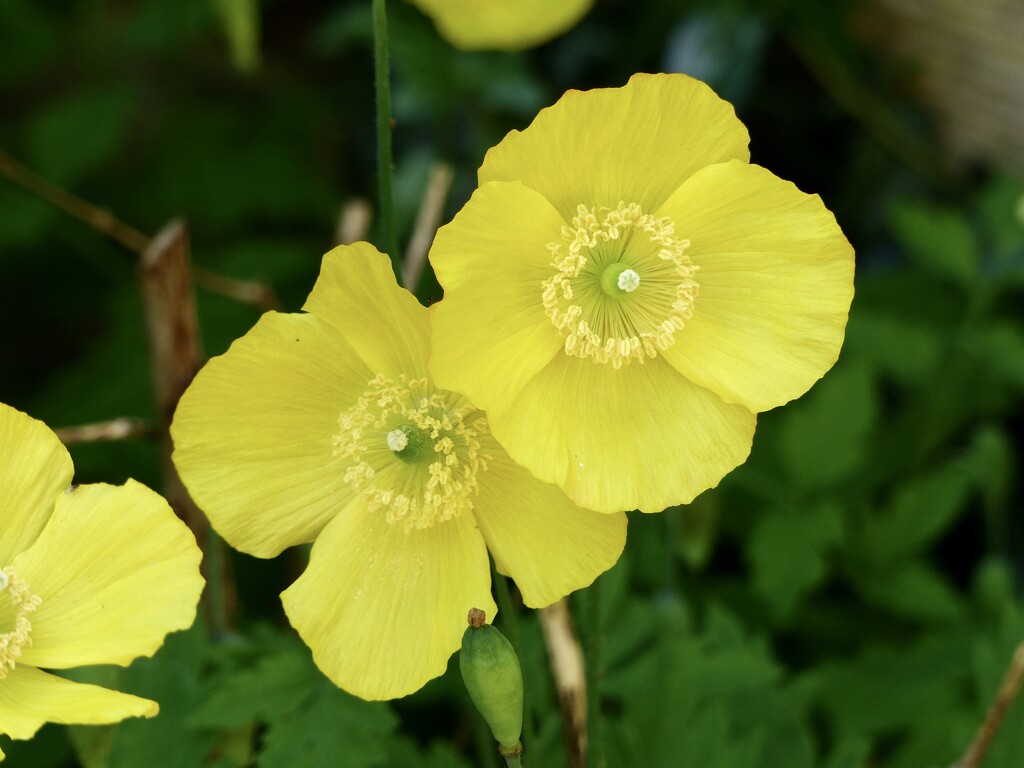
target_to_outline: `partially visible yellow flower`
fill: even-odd
[[[77,683],[44,671],[96,664],[128,665],[136,657],[153,655],[169,632],[191,627],[204,581],[199,573],[200,553],[192,535],[160,495],[131,480],[122,486],[95,484],[71,487],[73,465],[65,448],[45,425],[6,405],[0,404],[0,733],[16,739],[30,739],[44,723],[103,724],[135,716],[152,717],[158,713],[158,703],[93,685]]]
[[[560,485],[578,504],[604,512],[635,508],[651,512],[691,500],[747,458],[757,414],[800,396],[833,365],[841,346],[853,290],[853,251],[823,202],[749,162],[747,132],[730,107],[701,82],[682,75],[636,75],[623,88],[567,93],[522,132],[514,131],[486,155],[472,199],[437,235],[430,256],[446,297],[432,308],[431,371],[439,385],[462,393],[488,413],[492,432],[510,455],[540,478]]]
[[[578,22],[590,10],[594,0],[409,0],[433,19],[441,35],[455,46],[466,50],[489,49],[516,50],[536,46],[564,33]]]
[[[487,549],[500,572],[514,578],[528,606],[542,607],[587,584],[616,561],[625,542],[625,515],[602,516],[574,506],[556,486],[540,482],[509,458],[490,435],[485,415],[459,395],[437,388],[427,375],[427,310],[396,284],[389,260],[367,243],[328,252],[303,314],[266,313],[251,331],[201,371],[180,402],[172,427],[175,463],[192,496],[229,544],[257,557],[273,557],[287,547],[315,540],[308,568],[282,596],[288,618],[312,650],[317,665],[335,684],[365,699],[389,699],[409,694],[445,671],[449,656],[459,647],[468,610],[476,606],[494,616]]]

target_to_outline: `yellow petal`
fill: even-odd
[[[551,39],[572,27],[592,6],[594,0],[503,0],[483,2],[476,0],[412,0],[412,2],[433,18],[441,34],[455,46],[467,50],[487,49],[516,50],[534,46]]]
[[[689,382],[660,358],[616,368],[558,354],[546,369],[528,383],[507,413],[488,413],[491,431],[513,459],[530,469],[538,478],[558,484],[579,505],[602,512],[636,509],[655,513],[671,505],[689,503],[696,495],[716,485],[725,474],[744,461],[750,449],[756,417],[744,407],[727,404],[714,394]]]
[[[677,234],[692,241],[687,253],[698,269],[699,293],[694,304],[694,314],[664,356],[679,372],[730,402],[739,403],[758,413],[799,397],[833,365],[841,347],[853,291],[854,254],[851,247],[819,197],[806,194],[762,168],[735,162],[704,169],[684,184],[658,212],[677,221]]]
[[[30,739],[45,722],[94,725],[117,722],[129,717],[153,717],[159,712],[156,702],[89,684],[78,683],[55,676],[29,666],[18,665],[0,683],[0,731],[16,739]]]
[[[260,557],[272,557],[291,545],[311,541],[352,496],[343,480],[332,442],[339,429],[338,416],[354,404],[373,375],[337,329],[312,315],[268,313],[223,355],[208,362],[181,399],[170,431],[175,443],[174,462],[189,492],[220,534],[235,548]]]
[[[152,655],[162,644],[166,634],[192,625],[204,581],[199,573],[200,552],[189,529],[176,517],[164,498],[131,479],[124,486],[84,485],[59,496],[52,519],[35,543],[12,562],[16,573],[43,602],[30,616],[32,644],[23,648],[19,662],[47,668],[64,668],[88,664],[129,664],[135,657]]]
[[[471,517],[463,515],[431,528],[406,531],[402,524],[387,524],[382,513],[370,513],[359,499],[328,525],[315,543],[306,572],[281,595],[288,618],[311,649],[317,666],[338,686],[367,700],[392,699],[412,693],[445,671],[449,656],[459,647],[469,609],[479,607],[492,617],[496,611],[490,595],[489,567],[484,542]]]
[[[319,277],[303,308],[336,328],[356,351],[371,371],[396,379],[401,373],[413,377],[425,375],[425,364],[428,350],[427,311],[410,292],[398,287],[390,260],[368,243],[361,242],[353,245],[337,247],[324,256]]]
[[[537,608],[551,604],[574,590],[587,586],[619,559],[626,540],[626,517],[624,513],[603,514],[582,508],[572,503],[557,486],[537,480],[525,469],[511,460],[505,451],[488,435],[484,440],[484,448],[491,456],[487,470],[478,475],[480,490],[476,510],[476,518],[499,571],[514,578],[527,606]]]
[[[637,75],[621,88],[568,92],[552,107],[542,110],[526,130],[512,132],[487,153],[479,174],[479,182],[519,180],[544,195],[568,222],[579,205],[616,207],[620,201],[639,204],[646,212],[658,208],[691,174],[708,165],[733,159],[748,160],[748,134],[730,104],[720,99],[706,84],[681,74]]]
[[[10,562],[14,556],[32,544],[48,521],[56,496],[70,486],[73,473],[71,458],[56,436],[46,425],[7,405],[0,404],[0,504],[0,567]]]
[[[505,407],[563,345],[563,340],[548,318],[541,302],[542,282],[553,274],[552,257],[545,244],[558,240],[563,222],[551,205],[538,193],[518,183],[488,183],[477,189],[469,201],[452,222],[439,230],[429,254],[439,281],[445,290],[445,298],[430,309],[432,347],[429,367],[437,385],[463,393],[479,408]]]

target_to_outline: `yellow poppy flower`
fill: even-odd
[[[160,495],[131,480],[119,487],[103,484],[71,486],[73,466],[66,449],[45,425],[6,405],[0,404],[0,581],[0,733],[16,739],[30,739],[44,723],[104,724],[135,716],[152,717],[158,713],[158,703],[93,685],[77,683],[42,670],[98,664],[128,665],[136,657],[153,655],[169,632],[191,627],[204,581],[199,573],[200,553],[192,535]]]
[[[821,200],[749,163],[747,132],[730,107],[701,82],[682,75],[636,75],[623,88],[567,93],[522,132],[514,131],[488,153],[479,172],[480,186],[460,213],[436,235],[430,258],[446,295],[432,310],[432,373],[439,385],[461,393],[488,412],[492,432],[511,456],[541,479],[559,484],[578,504],[603,512],[635,508],[650,512],[690,501],[747,458],[758,413],[798,397],[829,369],[838,356],[853,291],[853,251]]]
[[[560,0],[556,2],[549,0],[410,0],[433,19],[441,35],[455,46],[465,50],[491,49],[516,50],[536,46],[564,33],[578,22],[591,8],[594,0]]]
[[[192,496],[229,544],[257,557],[273,557],[289,546],[315,540],[307,570],[281,595],[288,618],[312,650],[317,665],[336,685],[368,700],[403,697],[445,671],[449,656],[459,647],[468,609],[478,606],[493,616],[487,549],[501,572],[514,578],[528,606],[544,606],[589,583],[617,560],[625,541],[625,515],[606,517],[574,506],[556,486],[542,483],[508,458],[489,433],[485,415],[459,395],[436,388],[427,375],[427,310],[396,284],[388,259],[366,243],[336,248],[325,256],[319,278],[301,314],[268,313],[224,354],[201,371],[180,402],[172,427],[175,463]]]

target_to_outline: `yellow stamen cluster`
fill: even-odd
[[[396,381],[379,374],[368,383],[367,389],[354,406],[339,416],[339,431],[334,439],[334,455],[347,462],[343,480],[365,498],[371,511],[383,510],[389,523],[403,522],[407,530],[428,528],[472,509],[478,489],[477,474],[487,468],[487,456],[482,452],[478,436],[487,429],[485,417],[458,395],[441,390],[434,390],[427,379],[409,379],[403,375]],[[414,435],[416,440],[399,439],[399,435]],[[414,455],[399,455],[414,450]]]
[[[611,364],[616,368],[633,361],[643,362],[673,344],[675,335],[691,316],[699,287],[693,276],[697,270],[684,253],[690,242],[676,237],[674,223],[668,218],[643,213],[638,204],[621,202],[616,208],[589,208],[580,204],[570,226],[562,227],[562,241],[548,244],[556,274],[542,283],[542,300],[547,316],[564,338],[565,354]],[[617,272],[606,280],[602,289],[602,277],[606,268]],[[607,288],[618,285],[618,292]]]
[[[27,617],[41,605],[43,599],[31,593],[26,582],[16,576],[12,568],[0,569],[0,680],[4,679],[13,669],[23,647],[31,644],[31,624]]]

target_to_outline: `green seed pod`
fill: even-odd
[[[518,751],[523,718],[523,681],[519,661],[509,641],[494,627],[485,623],[485,612],[475,608],[469,612],[469,626],[464,634],[459,659],[461,674],[470,697],[490,728],[503,751]]]

